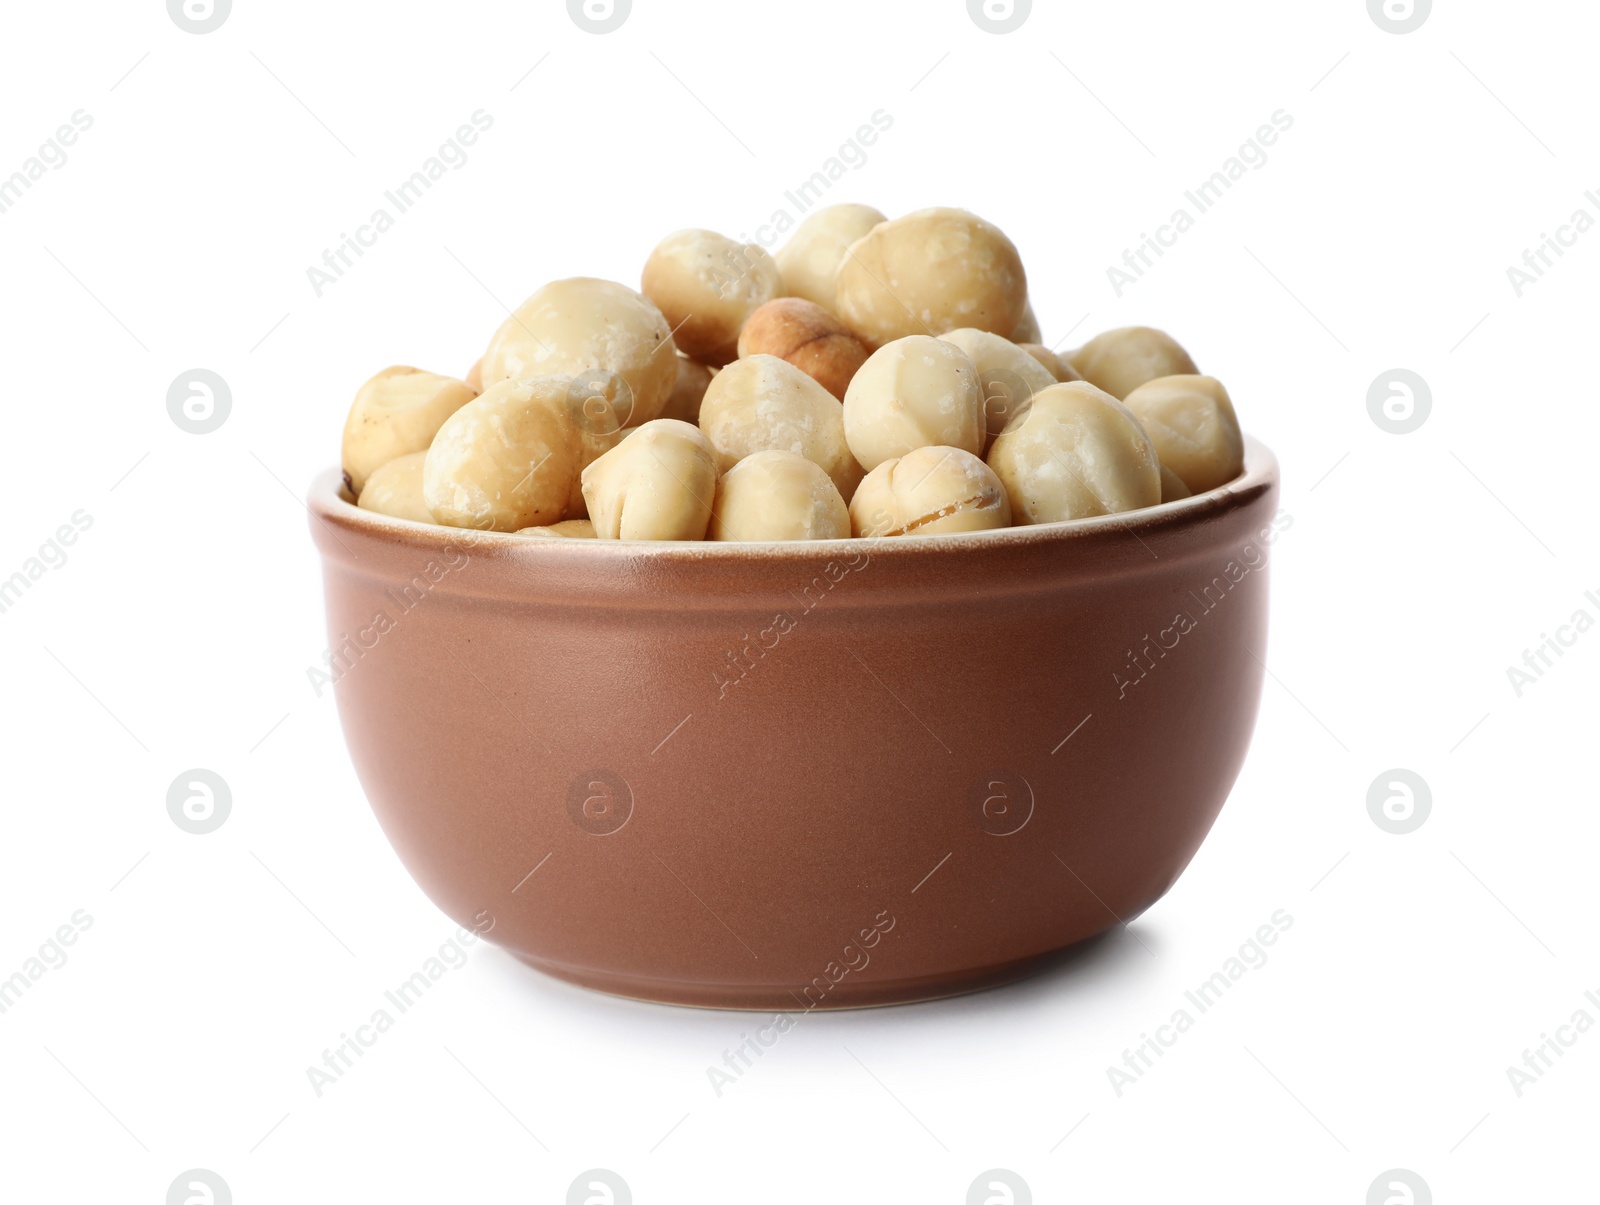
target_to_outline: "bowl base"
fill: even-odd
[[[510,950],[518,959],[544,974],[605,994],[653,1003],[721,1010],[796,1013],[870,1008],[927,1001],[962,995],[1008,984],[1048,970],[1071,958],[1097,939],[1092,937],[1062,948],[1017,960],[969,969],[899,980],[861,981],[848,976],[823,993],[817,988],[786,988],[762,984],[691,981],[624,974],[564,964]]]

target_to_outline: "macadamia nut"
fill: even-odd
[[[1030,298],[1025,304],[1022,317],[1009,337],[1014,343],[1041,343],[1042,335]]]
[[[940,336],[941,341],[955,345],[968,355],[978,372],[984,400],[986,443],[1025,413],[1035,393],[1056,383],[1055,378],[1036,360],[1024,350],[1005,338],[973,328],[962,328]]]
[[[700,426],[716,453],[719,468],[724,472],[749,455],[764,450],[790,451],[816,463],[832,480],[842,497],[851,497],[863,474],[846,441],[844,406],[802,370],[774,356],[759,354],[738,360],[721,370],[708,388],[701,405]]]
[[[596,533],[592,522],[587,519],[571,519],[550,525],[531,527],[520,530],[516,534],[527,538],[546,539],[596,538]]]
[[[868,349],[837,317],[820,305],[801,298],[785,297],[766,302],[749,316],[738,338],[738,354],[742,359],[759,354],[774,355],[806,373],[841,402],[851,379],[868,357]]]
[[[698,422],[700,407],[705,393],[715,374],[713,370],[698,361],[679,355],[678,360],[677,382],[668,402],[659,416],[692,423]]]
[[[475,393],[465,382],[411,367],[395,366],[381,371],[361,386],[349,411],[342,438],[342,466],[352,494],[359,496],[370,474],[386,462],[414,452],[426,450],[445,420],[473,398]]]
[[[1032,357],[1051,374],[1057,382],[1081,380],[1080,376],[1063,357],[1058,356],[1052,349],[1037,343],[1021,343],[1017,345]]]
[[[760,245],[739,243],[711,230],[689,229],[670,234],[654,248],[643,269],[641,291],[660,309],[675,333],[676,344],[689,356],[718,367],[736,358],[739,333],[748,315],[765,302],[784,294],[783,280],[775,261]]]
[[[453,414],[441,428],[428,451],[424,465],[423,493],[434,522],[447,526],[511,532],[561,520],[580,464],[581,438],[568,408],[572,381],[566,377],[497,382]]]
[[[644,424],[582,471],[583,491],[596,535],[603,539],[646,540],[701,540],[704,536],[710,519],[717,476],[715,455],[710,443],[698,428],[678,420],[660,419]]]
[[[840,204],[822,208],[809,215],[797,228],[776,255],[786,294],[810,301],[831,310],[835,303],[835,287],[838,270],[848,247],[888,218],[870,205]]]
[[[1168,466],[1162,464],[1160,468],[1161,490],[1161,502],[1165,503],[1191,497],[1193,492],[1183,482]]]
[[[624,426],[640,424],[656,417],[667,403],[677,383],[678,366],[670,328],[659,310],[641,295],[618,283],[591,278],[574,278],[548,283],[519,307],[496,332],[482,361],[482,376],[486,387],[503,380],[550,376],[576,377],[591,369],[615,372],[628,384],[632,411],[624,420]]]
[[[956,447],[925,446],[879,464],[866,476],[850,505],[851,527],[857,536],[888,537],[982,530],[1009,526],[1012,514],[1006,491],[997,475],[979,457]]]
[[[1243,438],[1230,397],[1219,380],[1205,375],[1174,375],[1149,381],[1128,393],[1124,404],[1140,420],[1163,466],[1170,469],[1192,493],[1202,493],[1232,480],[1244,470]]]
[[[761,541],[847,538],[851,533],[850,515],[837,488],[821,467],[805,457],[788,451],[764,450],[740,460],[718,480],[708,538],[721,541]]]
[[[956,447],[978,455],[985,443],[984,398],[978,372],[968,355],[953,344],[923,335],[913,335],[890,342],[873,353],[853,378],[843,402],[844,435],[856,460],[868,470],[920,447],[939,445]]]
[[[910,335],[937,335],[963,327],[974,327],[1009,337],[1021,322],[1027,302],[1027,281],[1017,249],[996,226],[959,209],[938,208],[921,210],[877,226],[849,248],[839,268],[834,309],[847,325],[873,348]]]
[[[1164,376],[1199,373],[1194,362],[1183,348],[1165,332],[1147,327],[1126,327],[1107,331],[1095,337],[1067,357],[1075,371],[1085,380],[1120,400],[1134,389],[1148,381]]]
[[[370,474],[359,496],[358,504],[360,508],[398,518],[432,525],[433,519],[424,499],[422,477],[426,451],[418,451],[389,461]]]
[[[1157,504],[1161,499],[1160,467],[1154,448],[1135,416],[1117,399],[1085,382],[1059,383],[1037,393],[1026,416],[995,439],[987,460],[1005,486],[1017,523],[1041,523],[1123,512]]]

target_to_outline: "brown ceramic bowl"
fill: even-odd
[[[1146,909],[1173,885],[1213,823],[1244,761],[1261,693],[1277,465],[1267,448],[1248,440],[1246,472],[1214,492],[1122,516],[963,535],[778,544],[630,543],[482,535],[394,520],[356,509],[330,470],[311,491],[312,532],[322,553],[338,706],[356,770],[384,830],[417,883],[448,914],[550,975],[621,995],[698,1006],[785,1010],[876,1005],[949,995],[1011,980]]]

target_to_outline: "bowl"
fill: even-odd
[[[416,882],[444,912],[548,975],[613,994],[685,1005],[792,1012],[908,1002],[1014,981],[1148,908],[1175,883],[1218,815],[1245,757],[1261,694],[1278,471],[1270,450],[1249,439],[1243,475],[1205,494],[1128,514],[970,534],[762,544],[540,540],[408,523],[357,509],[330,470],[310,490],[311,530],[323,558],[333,688],[353,764],[383,830]]]

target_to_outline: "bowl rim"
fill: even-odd
[[[514,533],[449,527],[393,517],[360,508],[346,496],[342,471],[334,466],[315,475],[305,500],[312,519],[393,544],[438,552],[466,545],[504,555],[567,555],[561,549],[637,561],[641,556],[666,562],[705,561],[727,563],[756,557],[764,561],[811,561],[820,556],[849,555],[870,548],[875,556],[917,556],[931,549],[966,550],[1018,548],[1120,533],[1135,536],[1199,524],[1217,512],[1253,499],[1278,483],[1279,468],[1276,456],[1266,445],[1248,434],[1244,436],[1244,469],[1236,478],[1207,492],[1129,512],[978,531],[899,536],[783,541],[671,541],[531,538]]]

